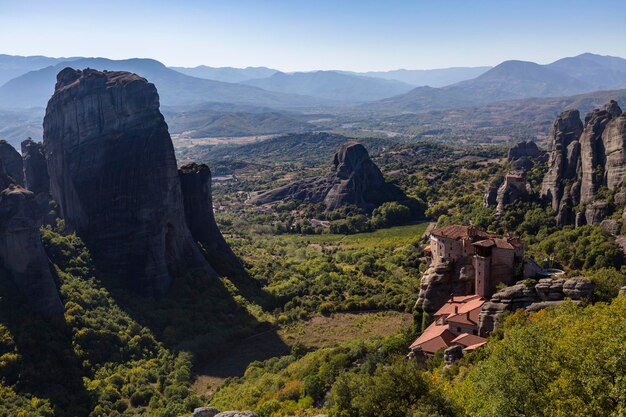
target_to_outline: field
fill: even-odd
[[[283,239],[299,242],[306,242],[311,245],[328,246],[326,245],[337,246],[353,249],[378,247],[389,248],[402,246],[412,243],[421,238],[429,225],[429,223],[425,222],[416,224],[380,229],[372,232],[349,235],[335,234],[309,235],[304,236],[298,235],[284,235]]]
[[[329,316],[316,316],[307,321],[294,323],[281,327],[276,331],[267,331],[229,344],[210,361],[200,366],[198,370],[198,376],[193,387],[198,394],[212,394],[228,377],[237,376],[242,376],[248,364],[254,361],[268,359],[272,357],[287,354],[293,346],[298,345],[310,349],[316,349],[335,346],[343,342],[356,339],[366,339],[373,336],[386,337],[410,326],[411,322],[411,314],[389,311],[387,312],[340,313]]]

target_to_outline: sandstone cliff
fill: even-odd
[[[43,143],[33,141],[30,137],[21,143],[21,149],[23,161],[24,187],[36,195],[42,193],[49,193],[49,177],[43,147]]]
[[[546,153],[540,149],[533,141],[523,141],[516,144],[509,149],[507,157],[509,173],[505,177],[504,181],[499,185],[497,179],[493,179],[485,191],[484,198],[484,205],[488,207],[496,207],[496,213],[502,213],[507,206],[519,200],[529,200],[535,197],[531,186],[526,179],[526,173],[534,167],[536,163],[545,162],[546,158]]]
[[[205,250],[210,263],[220,275],[231,275],[240,264],[238,259],[223,237],[215,221],[213,210],[211,184],[211,172],[208,166],[204,164],[189,163],[179,168],[179,174],[184,203],[185,217],[188,226],[193,238],[201,244]]]
[[[172,142],[164,119],[159,110],[159,99],[155,86],[139,76],[126,72],[104,72],[88,69],[83,71],[66,68],[58,74],[54,94],[48,104],[44,120],[44,146],[50,180],[50,190],[68,227],[75,229],[85,240],[99,267],[124,279],[128,286],[144,294],[161,295],[167,290],[175,274],[191,269],[200,268],[208,274],[214,273],[194,241],[186,224],[181,189]]]
[[[421,277],[420,284],[420,292],[416,304],[416,308],[423,311],[429,315],[431,315],[444,305],[449,298],[451,294],[462,295],[473,294],[475,290],[474,267],[470,258],[466,258],[466,262],[455,264],[451,262],[447,261],[429,267]]]
[[[595,286],[592,282],[584,278],[573,278],[569,279],[559,278],[544,278],[533,284],[528,285],[522,282],[506,287],[493,295],[490,301],[485,302],[479,316],[479,334],[489,334],[497,324],[500,317],[505,311],[513,311],[523,308],[529,311],[535,311],[559,304],[567,298],[577,302],[583,302],[591,300]]]
[[[4,140],[0,140],[0,162],[2,167],[0,174],[9,178],[11,183],[23,185],[23,164],[22,157],[16,149]],[[5,189],[9,184],[3,184]]]
[[[549,203],[556,214],[558,224],[593,224],[601,222],[604,217],[611,214],[608,206],[597,200],[600,190],[604,188],[613,193],[617,204],[622,204],[626,198],[626,187],[624,183],[626,179],[626,118],[615,101],[611,101],[601,109],[597,109],[588,114],[583,125],[577,110],[570,110],[562,113],[557,117],[550,134],[550,154],[547,171],[542,184],[541,195]],[[581,204],[594,204],[584,212],[575,210]]]
[[[45,317],[49,317],[63,313],[63,306],[59,297],[57,289],[49,268],[48,258],[42,245],[39,232],[41,214],[32,192],[28,191],[17,185],[11,185],[0,193],[0,260],[4,268],[14,283],[29,302],[33,309]]]
[[[554,122],[549,135],[549,151],[548,170],[544,177],[541,190],[541,195],[548,200],[549,200],[553,210],[558,210],[567,180],[574,181],[577,176],[580,151],[580,146],[579,139],[583,129],[583,125],[578,110],[570,110],[561,113]]]
[[[363,145],[356,143],[348,143],[343,145],[335,155],[331,172],[326,176],[311,178],[291,183],[279,188],[261,194],[251,200],[251,202],[261,204],[290,199],[314,203],[322,203],[327,210],[333,210],[346,205],[354,205],[366,211],[370,212],[384,202],[391,201],[404,201],[408,199],[399,188],[386,182],[380,170],[370,158],[368,153]]]
[[[496,212],[500,213],[504,212],[506,206],[520,200],[528,200],[532,194],[532,190],[530,186],[526,181],[525,176],[520,174],[507,174],[504,183],[498,188],[495,201],[496,203]]]

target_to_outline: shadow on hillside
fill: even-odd
[[[15,375],[2,375],[9,384],[15,383],[15,391],[19,393],[30,394],[50,401],[55,410],[55,415],[63,417],[87,415],[92,407],[91,400],[83,384],[84,370],[73,349],[71,333],[62,316],[49,320],[44,320],[34,313],[17,289],[7,278],[3,272],[0,277],[0,323],[6,326],[12,335],[20,358],[19,368],[14,369]]]
[[[256,361],[263,361],[273,357],[286,355],[291,352],[291,347],[284,342],[277,333],[275,329],[270,329],[263,332],[238,340],[229,342],[225,344],[202,362],[197,365],[197,374],[221,378],[225,378],[238,376],[242,376],[250,363]]]
[[[241,340],[260,333],[264,334],[264,343],[271,347],[266,350],[269,358],[290,350],[268,323],[260,321],[245,308],[252,302],[258,305],[269,301],[261,287],[251,278],[245,276],[223,280],[217,277],[209,276],[204,271],[196,270],[181,274],[175,278],[167,294],[160,298],[144,297],[131,293],[120,283],[105,278],[103,282],[116,302],[139,324],[150,329],[160,342],[173,351],[188,351],[194,354],[197,363],[202,364],[216,357],[218,352],[224,352],[224,346],[236,346],[235,340]],[[255,357],[249,361],[261,359],[263,355],[247,354],[246,357]],[[248,362],[238,361],[244,369]],[[237,287],[228,289],[226,285]]]

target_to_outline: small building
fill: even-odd
[[[486,343],[486,339],[478,335],[478,317],[481,309],[486,300],[478,295],[469,295],[467,296],[452,296],[445,305],[440,308],[434,315],[434,320],[410,346],[411,351],[420,349],[427,355],[432,355],[441,349],[456,345],[462,345],[465,351],[476,349]]]
[[[472,226],[451,225],[430,231],[430,241],[431,267],[446,262],[461,265],[471,265],[474,273],[474,293],[488,299],[495,291],[496,287],[499,283],[512,284],[515,266],[523,262],[524,250],[524,244],[521,240],[507,236],[499,237]]]

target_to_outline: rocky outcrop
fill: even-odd
[[[147,295],[163,295],[169,287],[174,275],[198,268],[209,274],[214,274],[195,242],[186,224],[181,188],[172,142],[164,119],[159,110],[159,99],[155,86],[137,75],[121,71],[104,72],[88,69],[82,71],[66,68],[58,74],[54,94],[48,104],[44,120],[44,149],[50,177],[50,191],[68,227],[77,231],[86,242],[99,268],[123,279],[130,288]]]
[[[449,347],[444,350],[444,360],[446,364],[446,367],[450,367],[464,356],[463,351],[463,346],[459,345],[454,345]]]
[[[240,263],[223,237],[215,221],[213,210],[211,186],[211,172],[208,166],[204,164],[189,163],[179,168],[179,174],[184,205],[185,217],[188,226],[194,239],[202,245],[206,252],[210,262],[220,275],[230,275]]]
[[[600,225],[605,232],[611,235],[615,236],[619,234],[621,229],[622,224],[620,221],[612,219],[604,219],[600,224]]]
[[[496,212],[501,213],[505,210],[505,206],[513,203],[519,200],[525,200],[529,199],[532,193],[532,190],[530,186],[526,181],[524,174],[507,174],[504,182],[498,189],[496,197]]]
[[[535,143],[531,141],[523,141],[518,143],[509,149],[507,159],[510,163],[509,168],[509,172],[505,177],[504,182],[498,186],[495,180],[491,182],[484,195],[484,205],[487,207],[496,207],[496,212],[501,213],[505,210],[506,206],[520,200],[527,200],[534,197],[531,185],[526,180],[526,173],[534,167],[537,162],[545,162],[546,156],[545,152],[539,149]]]
[[[200,408],[195,408],[193,413],[192,413],[191,417],[215,417],[215,415],[219,414],[219,411],[214,407],[198,407]]]
[[[513,161],[518,160],[522,158],[528,158],[532,159],[540,157],[543,153],[538,147],[535,142],[529,141],[523,141],[518,143],[509,149],[507,157],[508,161]]]
[[[471,262],[471,258],[467,258],[469,262],[455,265],[453,262],[446,261],[430,266],[421,277],[420,284],[420,291],[415,307],[430,315],[443,306],[450,297],[450,294],[464,295],[474,293],[474,268]]]
[[[283,200],[295,200],[313,203],[322,203],[327,210],[333,210],[346,205],[354,205],[368,212],[372,211],[381,204],[388,201],[404,201],[408,199],[399,188],[386,182],[381,172],[372,160],[364,146],[357,143],[348,143],[343,145],[335,155],[331,172],[326,176],[304,179],[261,194],[250,200],[251,203],[262,204]]]
[[[32,192],[26,190],[18,185],[11,185],[0,193],[0,260],[5,270],[14,283],[29,302],[33,309],[44,317],[50,317],[63,313],[63,307],[57,289],[49,268],[48,258],[42,245],[39,230],[41,214]]]
[[[608,205],[605,201],[595,201],[588,205],[585,210],[585,223],[589,225],[600,224],[603,220],[606,217],[611,213],[610,209]]]
[[[532,285],[521,282],[504,288],[493,295],[490,301],[484,303],[479,316],[479,334],[483,335],[488,334],[495,328],[502,313],[524,308],[528,311],[536,311],[551,306],[558,305],[567,298],[577,302],[584,302],[591,300],[595,286],[592,282],[584,278],[573,278],[569,279],[559,278],[545,278]]]
[[[257,414],[251,411],[247,410],[248,411],[226,411],[215,415],[214,417],[259,417]]]
[[[22,157],[16,149],[4,140],[0,140],[0,160],[2,168],[2,174],[10,178],[12,183],[24,186],[23,171],[23,164]]]
[[[574,110],[561,113],[554,124],[550,136],[550,157],[541,192],[542,197],[550,203],[557,216],[557,223],[561,225],[568,224],[597,224],[610,214],[611,208],[607,206],[600,207],[601,203],[595,202],[599,192],[604,187],[613,193],[617,206],[626,202],[626,119],[616,101],[611,101],[601,109],[597,109],[586,115],[584,126],[579,118],[579,113]],[[595,204],[582,214],[573,212],[582,203]]]
[[[550,203],[554,211],[558,211],[566,182],[575,180],[578,170],[580,147],[579,139],[583,129],[583,125],[580,117],[580,113],[576,110],[570,110],[560,113],[552,127],[549,134],[549,150],[548,169],[543,181],[541,191],[541,196],[547,199]]]
[[[43,146],[43,143],[33,141],[30,137],[21,143],[21,149],[23,161],[23,165],[24,187],[36,195],[42,193],[48,194],[50,181],[47,169]]]
[[[498,187],[491,183],[485,192],[484,197],[484,205],[487,207],[497,206]]]

